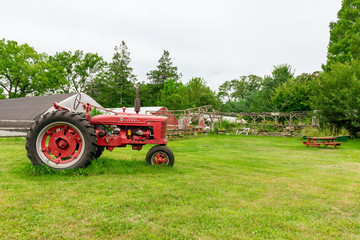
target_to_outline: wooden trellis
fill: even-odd
[[[294,120],[297,119],[299,123],[295,125],[302,125],[302,119],[309,116],[309,112],[284,112],[286,113],[279,112],[273,113],[269,112],[253,113],[247,113],[243,112],[241,113],[222,113],[222,115],[231,116],[235,116],[238,118],[243,119],[244,117],[248,117],[252,119],[252,124],[261,124],[265,122],[270,121],[274,122],[275,124],[279,124],[279,120],[280,118],[284,119],[286,123],[284,124],[289,125],[294,125]],[[260,118],[262,120],[259,122]]]
[[[186,128],[194,121],[200,122],[201,118],[211,123],[210,129],[214,130],[214,123],[219,120],[220,126],[224,116],[235,117],[235,121],[236,123],[239,119],[242,124],[242,120],[246,117],[251,118],[251,124],[255,125],[259,125],[266,124],[266,122],[272,122],[276,125],[278,125],[281,119],[283,124],[291,126],[297,125],[302,126],[302,122],[303,118],[308,117],[310,112],[266,112],[256,113],[252,112],[228,113],[219,112],[210,105],[192,108],[182,110],[169,110],[170,114],[175,116],[179,119],[180,118],[187,123]],[[295,125],[295,120],[298,122]]]

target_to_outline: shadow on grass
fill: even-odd
[[[147,174],[156,174],[170,172],[174,172],[172,167],[161,166],[151,165],[147,164],[144,160],[139,160],[135,158],[130,160],[120,159],[115,159],[105,157],[94,160],[87,168],[56,170],[52,169],[47,166],[43,165],[33,165],[29,164],[25,165],[22,169],[18,169],[18,174],[26,175],[31,177],[42,176],[70,176],[68,177],[77,176],[93,176],[106,174],[115,175],[124,175]]]

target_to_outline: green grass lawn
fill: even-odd
[[[145,164],[145,156],[150,146],[141,151],[133,151],[130,147],[116,149],[112,152],[106,151],[100,159],[96,160],[86,169],[71,171],[53,172],[46,169],[33,167],[26,155],[24,139],[0,139],[0,239],[182,239],[360,239],[360,140],[350,140],[337,149],[331,147],[317,149],[303,145],[301,139],[251,136],[230,136],[218,135],[173,141],[168,144],[175,154],[175,167],[164,167],[150,166]]]

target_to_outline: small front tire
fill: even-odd
[[[166,146],[161,145],[157,145],[157,146],[152,147],[149,151],[146,156],[146,161],[147,163],[152,165],[156,165],[173,166],[174,162],[174,155],[172,151]]]

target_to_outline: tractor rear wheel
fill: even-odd
[[[92,126],[84,117],[77,113],[66,111],[57,111],[48,113],[39,118],[31,127],[26,137],[27,141],[26,143],[27,155],[33,165],[46,165],[53,169],[59,170],[64,169],[68,169],[83,168],[89,165],[96,155],[97,149],[97,139],[94,128]]]
[[[152,147],[149,151],[146,156],[146,161],[148,164],[155,165],[173,166],[174,162],[174,155],[172,151],[166,146],[161,145],[157,145],[157,146]]]

